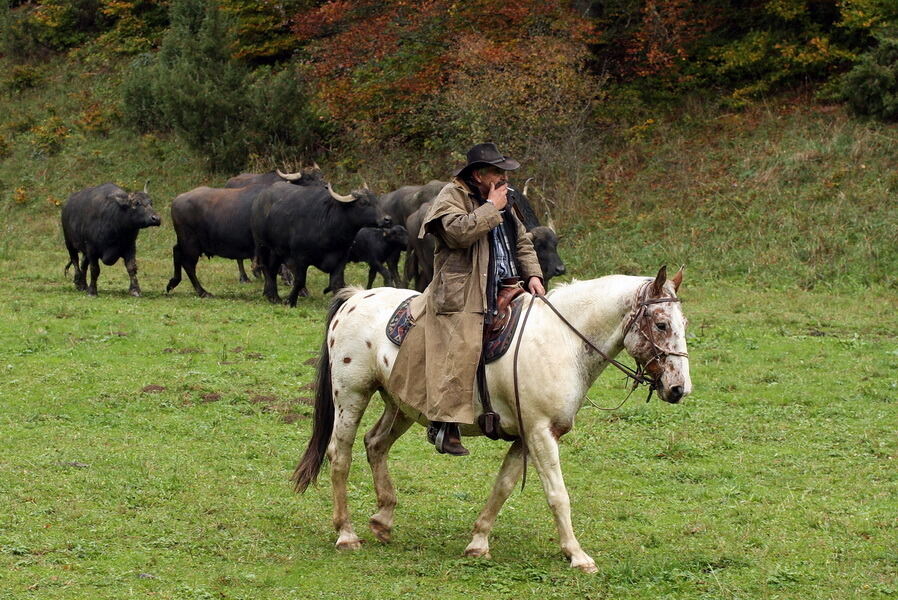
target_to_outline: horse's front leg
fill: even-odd
[[[523,471],[523,459],[522,444],[519,439],[512,444],[506,455],[486,504],[475,523],[472,540],[465,550],[465,556],[489,558],[489,536],[501,508],[513,490]]]
[[[400,411],[396,405],[386,399],[384,412],[376,424],[365,436],[367,456],[373,475],[377,499],[378,511],[370,517],[369,526],[380,542],[390,542],[395,506],[397,501],[395,492],[387,467],[387,457],[390,449],[396,440],[404,434],[414,421]]]
[[[593,559],[583,551],[574,534],[571,520],[570,501],[561,470],[558,444],[557,440],[548,428],[538,428],[527,433],[529,455],[532,459],[539,474],[549,506],[554,516],[562,550],[571,561],[570,566],[588,573],[596,573],[597,568]]]

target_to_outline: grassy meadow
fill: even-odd
[[[260,283],[238,284],[233,261],[201,261],[197,273],[215,298],[199,300],[186,279],[170,296],[162,293],[171,274],[169,202],[178,192],[225,181],[171,138],[135,135],[113,124],[101,132],[75,125],[85,106],[102,96],[116,74],[95,65],[83,72],[55,64],[41,88],[3,97],[11,109],[0,126],[11,146],[0,173],[0,600],[38,599],[525,598],[648,598],[793,599],[894,598],[898,593],[898,231],[897,127],[858,122],[836,109],[789,97],[729,114],[699,104],[663,115],[644,113],[644,123],[598,145],[586,171],[559,177],[556,193],[539,186],[532,198],[553,208],[570,277],[589,278],[615,272],[654,274],[659,265],[687,263],[684,296],[694,393],[677,407],[635,394],[618,411],[597,410],[618,404],[625,394],[622,378],[609,370],[597,381],[573,431],[563,438],[562,457],[577,536],[600,570],[592,577],[569,569],[558,548],[553,521],[534,472],[506,503],[493,534],[491,561],[461,558],[506,444],[472,439],[469,458],[437,456],[416,427],[393,447],[391,469],[399,496],[393,543],[381,546],[365,528],[375,500],[361,442],[355,447],[349,499],[359,533],[368,540],[357,554],[335,551],[328,476],[303,496],[296,496],[287,480],[309,437],[313,372],[327,302],[324,275],[310,270],[310,296],[293,309],[264,302]],[[58,221],[60,203],[75,190],[107,181],[140,188],[147,177],[164,226],[142,232],[137,245],[143,298],[128,297],[124,266],[102,267],[98,298],[87,298],[62,273],[67,258]],[[390,170],[388,160],[372,158],[353,174],[334,162],[321,165],[346,187],[366,180],[378,192],[445,176],[445,164],[418,163],[418,172]],[[32,128],[58,116],[72,126],[60,149],[48,155]],[[361,285],[366,272],[354,266],[347,280]],[[364,423],[370,426],[379,413],[376,398]]]

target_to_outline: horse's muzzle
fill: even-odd
[[[672,404],[679,403],[684,396],[684,387],[680,385],[676,385],[678,386],[673,386],[661,397],[666,401]]]

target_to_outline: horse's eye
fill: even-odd
[[[662,331],[666,331],[667,329],[667,323],[663,322],[659,322],[655,324],[657,328]]]

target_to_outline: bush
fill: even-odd
[[[305,84],[298,72],[290,69],[278,72],[266,67],[252,72],[246,64],[230,57],[231,37],[224,17],[216,6],[203,0],[178,0],[172,5],[171,28],[165,38],[158,56],[142,55],[135,60],[123,87],[123,115],[140,132],[174,130],[195,151],[204,156],[213,171],[228,172],[241,170],[252,153],[263,155],[275,153],[302,151],[318,141],[323,129],[308,107]]]
[[[40,156],[48,156],[56,154],[61,150],[65,141],[69,136],[70,130],[59,117],[51,117],[42,124],[35,127],[31,130],[32,136],[32,144],[34,148],[35,155]]]
[[[898,38],[881,38],[879,46],[872,51],[863,55],[857,65],[842,77],[841,93],[850,107],[857,114],[869,116],[883,120],[898,120]]]
[[[157,80],[158,74],[158,67],[156,57],[149,53],[144,53],[135,58],[130,65],[123,80],[121,91],[122,99],[122,114],[128,125],[141,133],[147,133],[153,131],[164,131],[169,129],[164,113],[161,98],[161,91]]]
[[[20,91],[36,87],[43,77],[42,70],[35,66],[26,64],[14,65],[10,70],[9,76],[5,79],[5,86],[12,91]]]

